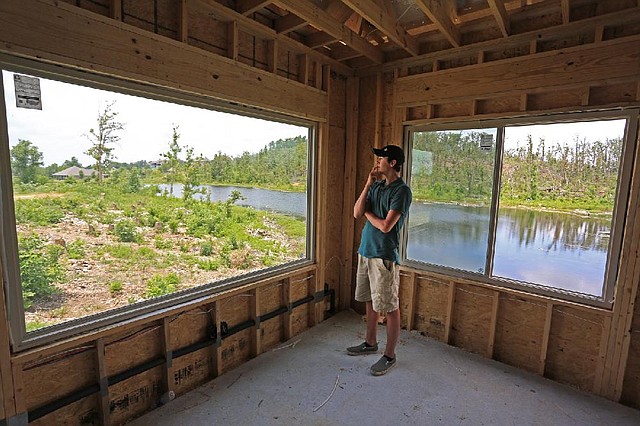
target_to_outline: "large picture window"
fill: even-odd
[[[17,72],[7,68],[1,71],[6,128],[2,128],[3,167],[11,170],[2,177],[4,246],[7,276],[13,271],[12,259],[20,270],[6,280],[18,287],[10,294],[15,341],[34,340],[69,328],[131,312],[233,286],[262,275],[279,272],[311,260],[312,172],[314,124],[263,113],[260,118],[223,111],[201,104],[111,88],[35,73]]]
[[[433,270],[448,269],[452,273],[482,275],[491,282],[556,296],[602,305],[611,304],[621,244],[621,231],[629,187],[630,164],[637,135],[637,110],[624,113],[569,115],[550,121],[489,123],[481,128],[461,126],[435,127],[415,127],[408,129],[411,159],[407,177],[414,193],[406,234],[405,258],[408,263]]]

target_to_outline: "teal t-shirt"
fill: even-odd
[[[358,253],[363,256],[369,258],[380,258],[393,261],[399,264],[399,247],[400,233],[406,217],[408,213],[412,198],[412,194],[410,189],[400,177],[390,184],[385,186],[386,181],[377,181],[370,187],[367,196],[370,211],[378,217],[384,219],[390,210],[400,211],[401,215],[398,221],[395,225],[388,233],[384,233],[367,221],[362,232],[361,241]]]

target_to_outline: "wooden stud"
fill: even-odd
[[[318,89],[322,89],[323,80],[323,76],[322,75],[323,69],[322,64],[317,61],[315,61],[314,72],[314,87]]]
[[[309,57],[305,54],[299,54],[298,57],[298,81],[301,83],[306,85],[308,83],[309,71]]]
[[[636,101],[640,101],[640,82],[639,80],[637,84],[636,95]]]
[[[456,287],[456,283],[453,281],[449,281],[449,289],[447,309],[447,315],[445,323],[445,332],[444,339],[445,343],[450,344],[451,342],[451,333],[453,321],[453,317],[455,301]]]
[[[592,392],[599,395],[602,391],[602,384],[605,361],[606,354],[607,350],[608,332],[611,327],[611,316],[607,315],[604,318],[602,329],[601,339],[600,343],[598,360],[597,364]]]
[[[109,6],[109,14],[110,18],[111,18],[118,21],[122,21],[122,0],[111,0]]]
[[[381,147],[385,145],[381,139],[381,134],[382,116],[383,94],[383,80],[382,73],[378,73],[376,77],[376,85],[375,112],[375,122],[374,143],[374,147]]]
[[[162,329],[163,333],[162,344],[162,348],[164,353],[165,361],[165,382],[166,392],[174,392],[174,380],[173,357],[171,343],[171,331],[170,326],[171,322],[169,317],[164,317],[162,323]]]
[[[322,66],[323,70],[322,77],[322,85],[321,90],[322,90],[328,93],[329,92],[330,84],[331,66],[327,64],[326,64]],[[327,103],[329,106],[329,100],[328,98]]]
[[[178,12],[178,30],[177,32],[178,36],[178,40],[184,43],[188,43],[188,0],[180,0]]]
[[[530,54],[534,54],[538,52],[538,43],[537,39],[534,39],[529,42],[529,52]]]
[[[417,301],[416,293],[417,291],[417,275],[413,270],[410,274],[410,285],[407,310],[407,330],[410,331],[412,330],[414,325],[415,309]]]
[[[2,397],[2,402],[0,405],[0,412],[1,418],[8,418],[14,416],[16,412],[14,393],[14,385],[11,362],[10,341],[9,325],[5,311],[5,293],[3,288],[4,280],[0,279],[0,397]],[[0,278],[5,276],[2,269],[3,262],[0,262]],[[0,115],[5,115],[4,106],[0,106]],[[0,87],[0,97],[4,92]],[[2,78],[0,75],[0,86],[2,83]]]
[[[235,20],[233,20],[228,23],[227,32],[227,56],[234,61],[238,61],[239,45],[239,33],[238,22]]]
[[[274,39],[275,40],[267,40],[267,71],[275,74],[277,72],[278,50],[278,41]]]
[[[484,63],[485,61],[485,51],[479,50],[477,56],[477,63],[480,64]]]
[[[489,327],[489,335],[487,349],[486,353],[486,357],[492,359],[494,354],[495,339],[497,323],[499,307],[500,293],[501,292],[495,291],[493,295],[492,307],[491,316],[491,321]]]
[[[284,322],[283,320],[284,328],[284,340],[287,341],[292,338],[292,316],[289,310],[284,313]],[[291,303],[291,278],[287,277],[284,281],[282,288],[283,296],[283,302],[285,306],[289,307]]]
[[[314,327],[319,321],[319,309],[322,309],[323,304],[319,303],[315,303],[315,301],[311,301],[308,305],[308,322],[307,324],[309,328]],[[307,282],[307,292],[309,296],[315,296],[316,291],[318,287],[318,281],[317,279],[319,274],[314,274]]]
[[[552,302],[548,302],[547,305],[545,320],[544,326],[542,334],[542,340],[538,368],[538,373],[542,376],[544,376],[548,346],[550,336],[553,313],[554,305]]]
[[[479,100],[477,99],[473,99],[472,102],[471,111],[471,115],[474,116],[478,114],[478,108]]]
[[[345,99],[346,104],[345,135],[345,153],[343,190],[343,202],[344,208],[347,212],[354,205],[356,197],[356,175],[358,124],[359,77],[347,77]],[[336,304],[339,309],[346,309],[350,306],[351,294],[351,289],[353,278],[354,235],[355,221],[351,213],[343,216],[342,236],[343,240],[343,281],[337,294]]]
[[[426,109],[426,114],[428,119],[433,119],[435,116],[435,108],[434,104],[428,103]]]
[[[261,314],[260,297],[259,288],[256,288],[251,291],[251,318],[255,321],[255,325],[252,329],[251,348],[251,357],[257,357],[261,352],[262,345],[261,344],[261,328],[258,323],[258,319]]]
[[[14,388],[15,406],[15,410],[16,414],[20,414],[26,412],[27,410],[25,398],[25,392],[23,370],[23,364],[17,362],[12,364],[12,373]]]
[[[100,388],[100,393],[98,398],[99,402],[99,409],[102,426],[111,424],[110,419],[110,399],[108,381],[108,373],[105,358],[105,349],[104,338],[100,338],[96,340],[96,348],[97,378]]]
[[[569,24],[570,20],[570,0],[561,0],[561,9],[562,21],[564,25],[565,25]]]
[[[214,302],[212,311],[209,313],[212,317],[212,321],[217,332],[217,336],[218,342],[221,342],[221,336],[222,332],[221,327],[221,300],[219,299]],[[215,378],[221,375],[223,370],[222,351],[221,344],[214,344],[213,347],[214,354],[213,359],[213,367]]]
[[[439,71],[440,69],[440,61],[438,60],[434,60],[432,66],[432,71],[435,72]]]
[[[522,93],[520,96],[520,111],[524,112],[527,111],[528,107],[528,94],[526,93]]]
[[[588,106],[590,101],[590,88],[591,87],[587,86],[586,87],[582,89],[581,104],[583,106]]]
[[[594,43],[599,43],[603,41],[604,37],[604,26],[603,24],[600,24],[596,25],[595,30]]]

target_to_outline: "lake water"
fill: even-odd
[[[499,210],[493,275],[599,296],[601,296],[609,241],[610,222],[609,218],[584,217],[572,214],[509,208]],[[489,228],[489,208],[430,203],[413,202],[410,213],[407,248],[407,255],[409,259],[475,272],[484,272]],[[240,191],[246,199],[240,200],[236,204],[263,210],[269,210],[306,218],[307,199],[305,193],[299,193],[227,186],[206,186],[212,201],[225,201],[234,190]],[[182,197],[182,185],[174,184],[173,196]],[[161,189],[168,189],[168,185],[159,185]]]

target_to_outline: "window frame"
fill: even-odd
[[[400,253],[403,264],[418,269],[464,279],[472,279],[486,284],[564,300],[581,304],[610,309],[613,305],[616,285],[620,267],[619,263],[622,250],[624,225],[626,219],[631,186],[632,171],[638,138],[638,131],[640,116],[640,108],[627,108],[606,111],[561,113],[550,115],[477,121],[445,122],[409,125],[404,127],[404,143],[407,154],[407,163],[403,170],[403,178],[411,186],[413,134],[417,132],[444,131],[491,128],[497,128],[496,149],[494,163],[492,194],[490,209],[489,234],[487,245],[485,272],[481,273],[442,266],[407,258],[408,226],[404,227]],[[588,121],[614,120],[626,119],[616,187],[615,203],[611,223],[611,234],[607,254],[602,296],[594,296],[553,287],[502,277],[493,276],[493,262],[495,251],[495,236],[497,227],[505,128],[510,127],[519,127],[531,125],[566,123]]]
[[[130,81],[16,57],[0,53],[0,69],[16,73],[22,73],[53,80],[183,105],[295,125],[308,128],[307,172],[306,258],[211,283],[205,283],[189,289],[74,319],[29,332],[26,331],[25,314],[19,270],[18,248],[13,191],[7,116],[3,77],[0,71],[0,218],[2,222],[0,229],[0,271],[4,282],[5,302],[9,321],[10,341],[13,352],[18,352],[135,318],[160,314],[164,311],[181,306],[187,308],[192,303],[219,293],[311,265],[316,262],[316,206],[317,182],[316,175],[319,123],[314,121],[285,115],[246,105],[179,92],[178,90]]]

